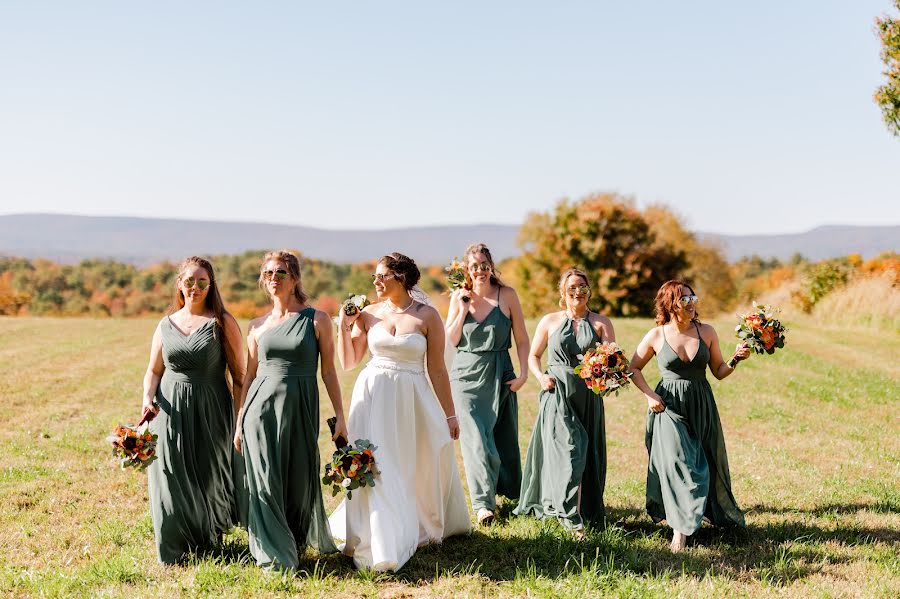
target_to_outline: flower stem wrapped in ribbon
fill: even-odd
[[[456,258],[454,258],[450,265],[446,267],[448,287],[451,292],[461,289],[470,290],[465,275],[465,265]],[[467,296],[463,296],[462,301],[467,303],[471,299]]]
[[[582,362],[574,368],[574,373],[583,380],[588,388],[598,395],[605,391],[613,391],[618,395],[619,390],[631,383],[632,374],[629,370],[629,362],[622,349],[614,342],[602,343],[598,342],[595,347],[578,357]]]
[[[347,440],[340,436],[335,442],[336,450],[333,454],[331,463],[325,465],[325,474],[321,482],[326,485],[331,485],[333,497],[343,490],[347,493],[347,499],[352,499],[352,491],[367,486],[374,487],[377,472],[374,453],[377,448],[367,440],[359,439],[352,445],[348,444]],[[327,422],[333,436],[337,419],[331,417]]]
[[[158,435],[151,433],[148,424],[152,417],[153,412],[145,412],[138,424],[133,427],[126,425],[117,425],[106,439],[112,444],[113,455],[119,460],[122,469],[133,467],[140,471],[146,469],[151,463],[157,459],[156,450]],[[143,424],[148,425],[140,430]]]
[[[735,329],[736,335],[758,354],[766,353],[773,354],[776,349],[784,348],[785,334],[787,330],[777,317],[779,310],[768,305],[754,304],[754,310],[739,316],[739,322]]]

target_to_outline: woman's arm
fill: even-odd
[[[654,328],[646,334],[640,343],[631,360],[630,365],[630,369],[633,375],[632,379],[634,383],[644,394],[647,400],[649,409],[657,414],[665,410],[665,405],[660,397],[655,391],[650,388],[643,375],[642,369],[655,354],[654,345],[658,336],[659,328]]]
[[[746,359],[750,353],[749,347],[743,342],[737,344],[735,352],[733,356],[735,363],[734,367],[724,361],[722,355],[718,337],[714,328],[710,325],[705,324],[701,326],[701,334],[705,331],[704,340],[708,345],[710,352],[710,358],[709,367],[714,377],[721,381],[735,371],[737,362]]]
[[[242,390],[245,373],[245,361],[242,349],[242,336],[238,322],[227,312],[224,317],[225,328],[224,337],[226,363],[232,379],[232,393],[233,407],[235,418],[239,414],[242,401]]]
[[[340,387],[334,362],[334,343],[332,335],[333,327],[331,318],[324,311],[316,310],[314,320],[314,324],[319,345],[321,376],[333,408],[336,419],[335,433],[331,440],[335,440],[340,436],[349,441],[349,435],[345,421]]]
[[[447,322],[445,326],[446,337],[450,344],[454,347],[458,346],[461,338],[464,323],[469,310],[468,303],[462,301],[462,297],[467,297],[469,293],[461,289],[457,289],[451,294]]]
[[[162,354],[162,346],[161,331],[158,325],[152,338],[151,344],[150,357],[143,381],[142,411],[142,415],[148,412],[152,412],[154,416],[159,412],[159,406],[155,403],[155,398],[158,387],[165,370]]]
[[[597,334],[605,342],[614,342],[617,340],[612,322],[608,317],[598,314],[596,316],[596,321],[592,323]]]
[[[532,340],[528,360],[528,364],[531,371],[539,381],[543,390],[549,390],[555,387],[555,378],[543,371],[541,363],[541,359],[543,354],[546,349],[548,341],[548,332],[551,325],[551,315],[545,315],[539,322]]]
[[[516,392],[524,385],[528,378],[530,343],[525,322],[524,314],[517,294],[512,287],[502,287],[501,291],[504,301],[510,310],[510,318],[512,322],[512,329],[516,344],[516,351],[519,363],[519,376],[515,379],[507,382],[511,391]]]
[[[257,341],[254,331],[261,322],[258,318],[250,322],[247,338],[247,350],[246,369],[242,387],[239,405],[240,409],[237,415],[234,440],[235,449],[239,452],[241,451],[241,435],[242,421],[244,416],[246,397],[249,389],[253,381],[256,377],[258,366],[258,348]]]
[[[337,349],[340,364],[344,371],[351,370],[357,366],[364,356],[367,348],[367,323],[365,314],[369,314],[372,307],[368,306],[361,311],[357,311],[355,314],[347,316],[342,308],[339,312]]]
[[[445,337],[443,323],[437,310],[429,306],[420,306],[419,311],[422,315],[425,326],[425,334],[427,342],[426,360],[428,375],[438,400],[446,416],[451,438],[455,440],[459,438],[459,425],[453,402],[450,383],[444,359]]]

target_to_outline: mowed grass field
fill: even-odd
[[[173,595],[260,596],[552,596],[558,598],[600,596],[900,596],[900,335],[895,331],[829,329],[806,321],[790,322],[786,350],[774,356],[754,356],[723,382],[712,381],[725,429],[735,496],[747,515],[747,531],[703,528],[683,555],[668,552],[669,529],[653,523],[643,511],[646,452],[644,445],[645,399],[634,389],[606,400],[609,471],[606,498],[610,525],[576,544],[558,523],[511,516],[511,503],[503,503],[498,524],[420,550],[399,573],[382,575],[354,571],[347,557],[307,553],[296,576],[265,573],[251,563],[244,530],[233,530],[215,551],[194,557],[186,566],[164,568],[156,563],[144,474],[117,470],[104,438],[116,422],[135,422],[154,320],[2,318],[0,328],[0,592],[14,596],[169,596]],[[519,394],[521,449],[524,457],[537,408],[538,386],[533,377]],[[630,353],[652,322],[620,319],[614,321],[620,342]],[[331,454],[323,420],[332,412],[323,390],[320,448],[324,458]],[[733,346],[730,318],[714,322],[723,341]],[[346,406],[356,373],[341,374]],[[652,383],[659,379],[653,363],[645,370]],[[329,510],[338,502],[326,493]]]

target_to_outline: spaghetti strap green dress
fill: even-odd
[[[556,379],[555,389],[541,392],[539,411],[526,457],[519,504],[514,513],[521,515],[532,514],[540,518],[556,517],[566,528],[579,529],[586,523],[602,526],[605,522],[605,510],[603,500],[606,476],[606,446],[603,396],[594,394],[572,370],[580,363],[578,356],[601,340],[587,318],[575,322],[567,316],[561,326],[549,336],[547,373]],[[579,486],[581,495],[579,508]]]
[[[713,525],[728,525],[745,526],[744,516],[733,496],[725,442],[716,402],[705,374],[710,357],[709,349],[700,335],[698,326],[699,345],[696,355],[688,362],[684,362],[666,340],[656,358],[662,378],[655,390],[667,407],[662,413],[648,412],[645,441],[649,456],[646,492],[647,513],[656,521],[666,520],[671,529],[692,536],[700,527],[705,515]]]
[[[296,569],[299,565],[298,547],[311,546],[323,553],[337,552],[327,520],[321,491],[319,450],[317,442],[319,430],[319,392],[316,378],[319,352],[314,326],[315,309],[309,307],[261,334],[258,340],[258,366],[256,375],[248,391],[242,421],[242,449],[249,490],[248,530],[251,553],[261,567],[280,570]]]
[[[234,415],[232,397],[225,378],[225,360],[222,345],[222,332],[217,328],[215,319],[211,319],[190,335],[184,335],[167,316],[160,324],[165,371],[159,383],[155,397],[160,409],[149,429],[158,436],[157,459],[149,466],[148,479],[150,506],[158,557],[160,563],[173,564],[182,561],[188,552],[211,548],[223,533],[236,523],[237,513],[232,475]]]
[[[509,352],[511,345],[512,322],[497,305],[480,323],[470,314],[466,316],[450,375],[452,391],[460,426],[461,447],[472,508],[477,513],[479,509],[495,510],[497,493],[514,500],[519,497],[521,481],[521,460],[518,439],[518,407],[516,393],[511,391],[506,382],[514,379],[515,375]]]

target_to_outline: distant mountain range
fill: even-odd
[[[62,262],[74,262],[88,258],[109,258],[144,265],[164,260],[177,260],[188,255],[236,254],[249,250],[295,248],[309,256],[336,262],[360,262],[373,259],[392,251],[402,251],[422,264],[442,263],[460,254],[469,243],[486,242],[497,261],[521,253],[515,242],[519,227],[514,225],[455,225],[358,231],[317,229],[308,227],[259,223],[241,223],[123,217],[103,217],[45,214],[0,215],[0,254],[32,258],[41,257]],[[900,251],[900,225],[882,226],[823,226],[798,234],[740,236],[699,233],[702,238],[719,243],[731,261],[748,255],[786,259],[798,252],[813,260],[856,253],[869,257],[885,251]]]

